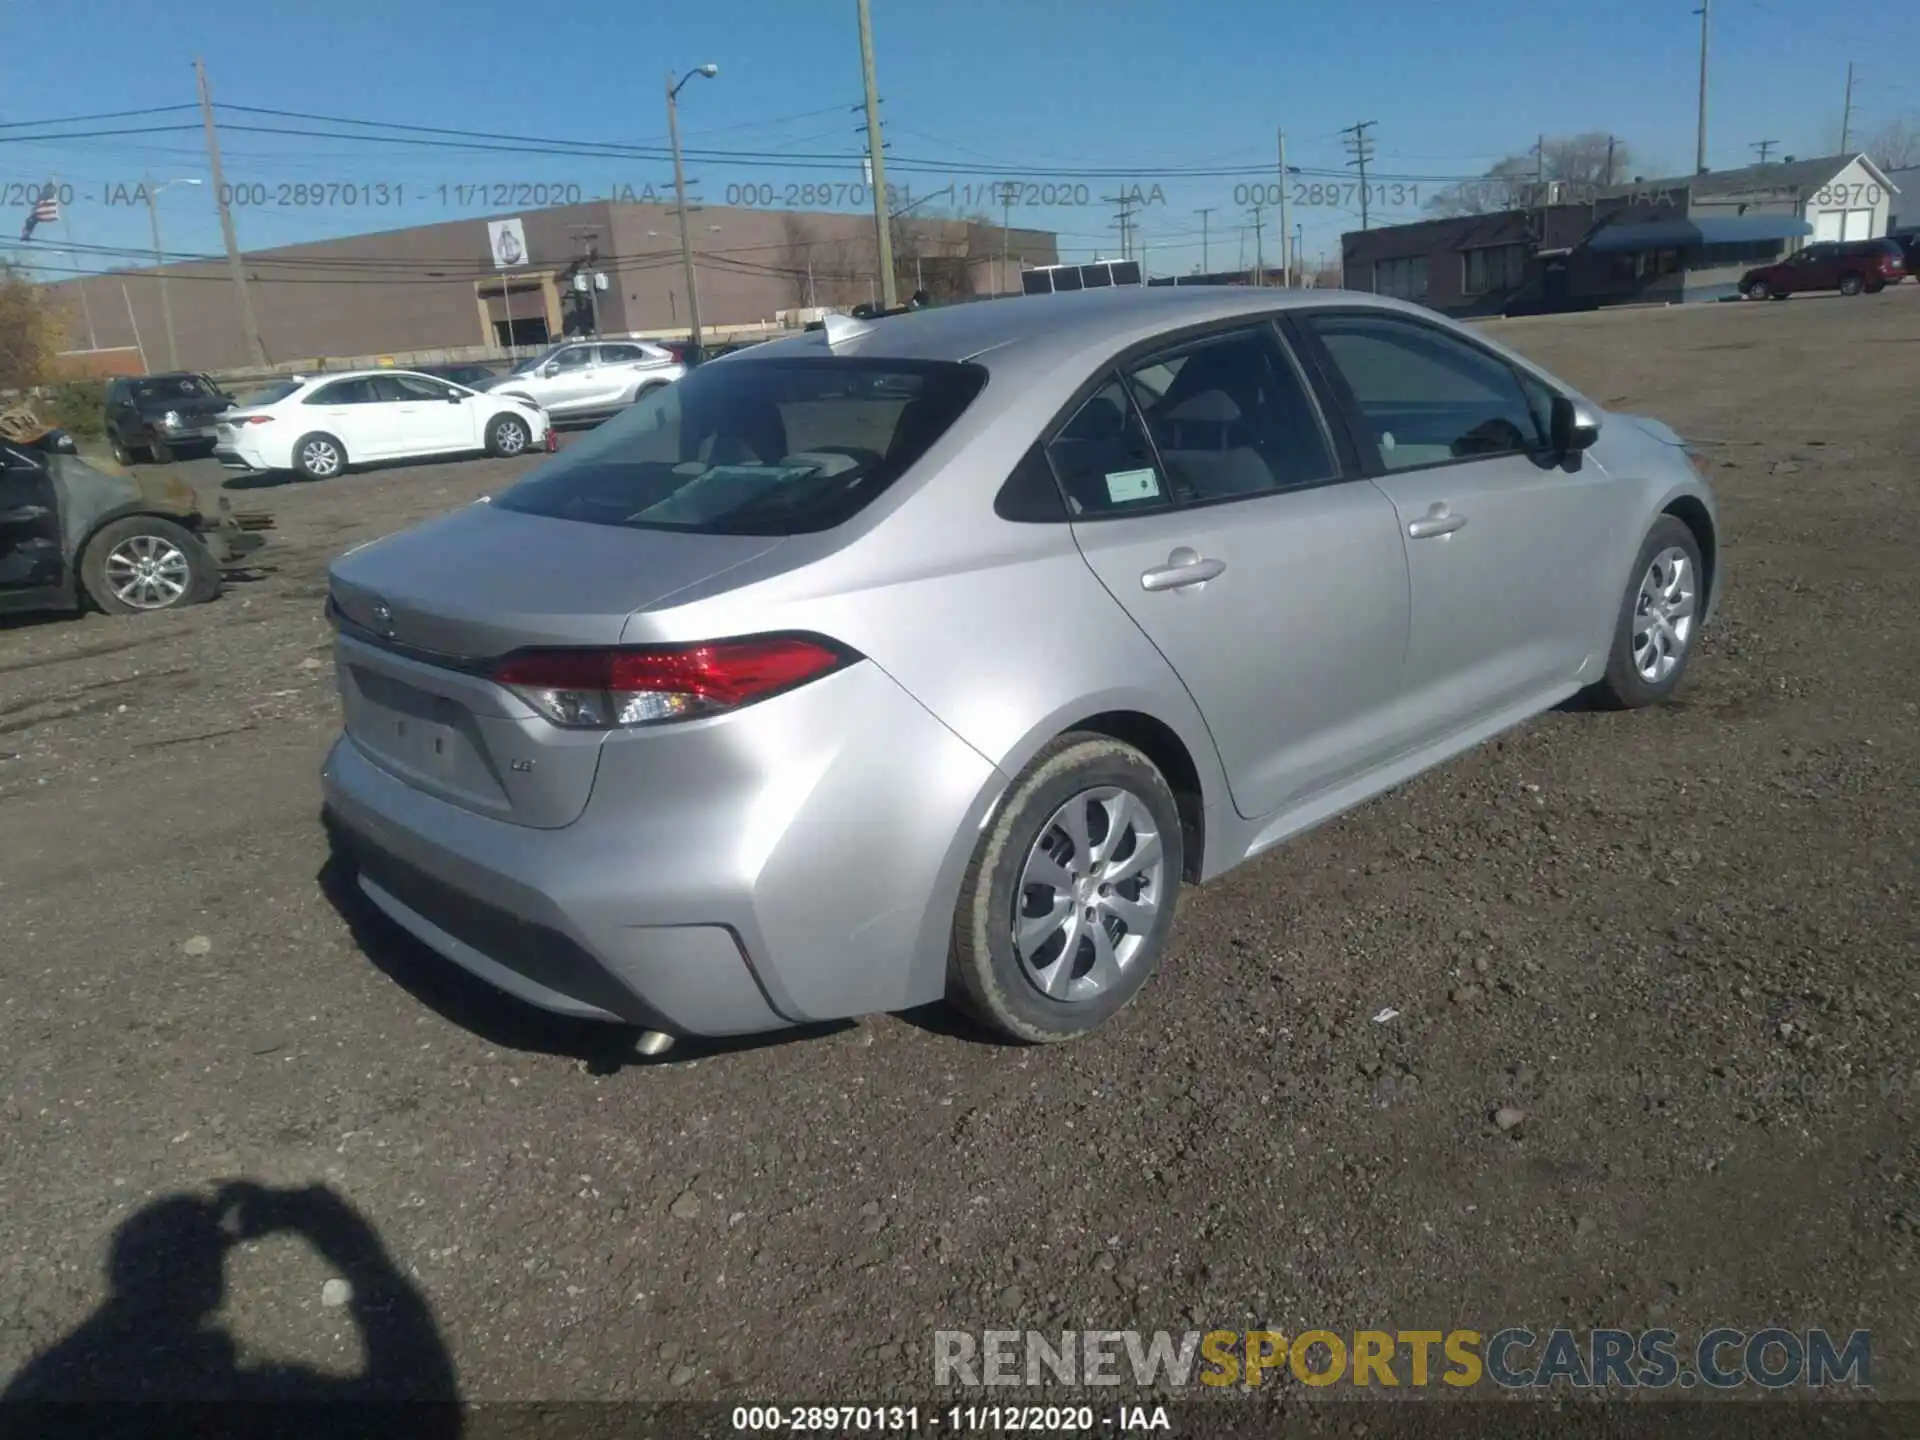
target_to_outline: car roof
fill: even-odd
[[[958,361],[984,359],[991,368],[1042,369],[1091,350],[1117,350],[1165,331],[1306,307],[1361,306],[1436,318],[1431,310],[1372,294],[1330,290],[1293,290],[1239,286],[1132,286],[986,300],[855,321],[859,334],[830,346],[824,329],[738,351],[737,363],[755,363],[827,353],[848,357]]]

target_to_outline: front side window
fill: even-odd
[[[1441,330],[1394,317],[1344,314],[1306,314],[1300,322],[1320,341],[1338,376],[1350,393],[1366,436],[1386,470],[1400,470],[1470,458],[1529,453],[1543,445],[1547,435],[1513,368],[1501,359]]]
[[[987,381],[983,367],[953,362],[796,358],[699,367],[677,384],[652,388],[633,406],[493,501],[503,509],[588,523],[713,534],[789,535],[827,530],[851,518],[910,468],[954,424]]]
[[[553,356],[552,363],[562,372],[587,367],[592,361],[591,347],[577,346],[562,350]]]
[[[1306,386],[1269,326],[1207,337],[1145,359],[1127,368],[1134,397],[1178,500],[1203,501],[1300,488],[1325,482],[1337,472],[1332,450]]]

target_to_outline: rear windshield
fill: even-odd
[[[300,381],[284,381],[270,384],[242,395],[237,402],[240,407],[245,408],[271,405],[295,393],[306,382]]]
[[[134,399],[145,401],[172,400],[187,398],[212,398],[217,392],[204,378],[196,375],[141,379],[130,382]]]
[[[985,384],[986,370],[972,364],[828,358],[734,361],[700,367],[673,385],[656,388],[619,416],[495,499],[495,505],[524,513],[610,525],[716,534],[784,535],[826,530],[847,520],[901,475],[946,432]]]

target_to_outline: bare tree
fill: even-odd
[[[822,257],[820,239],[812,225],[802,216],[789,212],[783,218],[782,245],[778,253],[778,266],[785,274],[790,301],[796,308],[818,304],[819,278],[816,267]]]
[[[1911,115],[1887,121],[1854,147],[1864,152],[1884,169],[1900,169],[1920,165],[1920,121]]]
[[[1623,183],[1630,176],[1635,157],[1627,143],[1603,132],[1587,132],[1570,136],[1548,137],[1537,147],[1503,157],[1475,179],[1452,185],[1429,199],[1424,208],[1438,216],[1475,215],[1525,207],[1536,202],[1536,181],[1556,182],[1589,190],[1600,185]]]
[[[1312,287],[1322,289],[1340,289],[1345,287],[1345,279],[1342,267],[1338,262],[1327,262],[1318,267],[1311,277]]]

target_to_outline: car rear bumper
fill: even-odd
[[[555,1012],[693,1035],[742,1034],[926,1003],[942,995],[953,901],[982,819],[1000,788],[998,773],[875,666],[866,662],[725,718],[609,736],[586,810],[571,826],[544,830],[480,814],[407,784],[347,736],[336,743],[321,776],[331,825],[366,897],[438,954],[522,1000]]]

